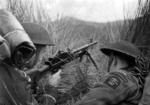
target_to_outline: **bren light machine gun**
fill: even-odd
[[[38,81],[43,77],[49,72],[53,73],[52,74],[56,73],[60,68],[61,70],[61,67],[70,62],[78,58],[81,60],[84,55],[88,56],[91,60],[97,70],[98,70],[98,68],[95,62],[88,51],[87,51],[89,48],[90,47],[97,44],[99,42],[93,42],[89,44],[87,44],[71,51],[65,52],[59,51],[53,58],[49,58],[48,62],[45,63],[49,63],[44,65],[43,64],[42,68],[38,69],[34,69],[26,71],[27,74],[31,77],[32,81],[32,88],[35,92],[37,85]]]

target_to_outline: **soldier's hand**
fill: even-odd
[[[54,74],[49,76],[49,81],[52,86],[57,87],[58,87],[59,84],[61,80],[61,76],[60,76],[62,71],[61,70],[60,68],[58,72]]]

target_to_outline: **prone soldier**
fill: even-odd
[[[129,42],[125,41],[118,41],[101,48],[100,50],[106,55],[109,57],[108,67],[108,71],[111,71],[106,74],[106,75],[102,77],[100,81],[95,87],[96,88],[91,89],[89,93],[88,93],[79,101],[74,105],[137,105],[141,96],[142,93],[143,81],[142,75],[139,75],[139,71],[138,68],[135,67],[135,58],[139,56],[140,54],[140,52],[136,46]]]

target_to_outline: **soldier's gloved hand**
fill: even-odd
[[[61,81],[61,77],[62,71],[63,70],[59,69],[58,72],[57,72],[54,74],[50,76],[49,77],[49,82],[52,86],[57,87],[59,86],[57,85],[59,85]]]

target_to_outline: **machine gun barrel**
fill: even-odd
[[[96,40],[95,42],[89,43],[91,44],[87,44],[83,46],[82,46],[71,51],[71,53],[76,53],[80,51],[87,50],[89,47],[94,45],[98,43]]]

